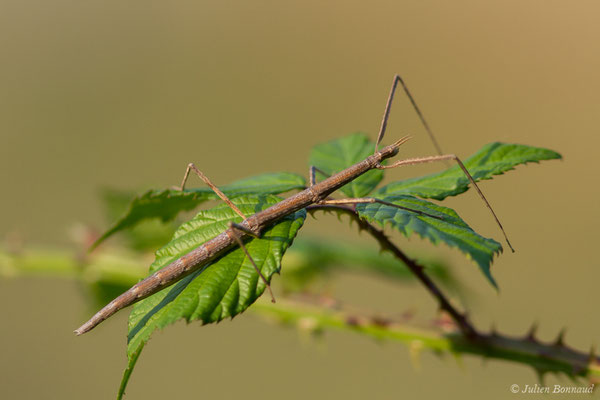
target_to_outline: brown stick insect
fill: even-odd
[[[310,167],[310,186],[299,192],[262,211],[250,216],[244,215],[226,195],[222,192],[193,164],[189,163],[179,190],[183,190],[190,173],[194,172],[204,182],[244,220],[239,224],[230,222],[228,229],[143,280],[113,300],[74,332],[79,335],[89,331],[118,311],[171,285],[219,257],[233,247],[240,246],[251,261],[259,276],[264,282],[271,295],[273,303],[275,301],[269,284],[244,246],[243,241],[245,237],[259,237],[264,228],[269,226],[285,216],[312,205],[331,205],[369,203],[380,203],[430,217],[440,219],[440,217],[390,203],[374,198],[360,198],[332,199],[328,197],[338,189],[372,169],[387,169],[403,166],[442,161],[455,161],[460,167],[490,211],[502,232],[509,247],[514,251],[498,218],[484,195],[460,159],[455,154],[443,154],[431,130],[403,80],[399,75],[395,75],[386,105],[374,152],[364,160],[319,182],[315,180],[315,167]],[[382,161],[398,155],[400,146],[411,138],[407,136],[379,150],[379,145],[384,137],[392,103],[398,84],[402,86],[413,107],[438,151],[438,155],[426,157],[404,159],[387,165],[382,165]]]

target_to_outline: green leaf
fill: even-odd
[[[129,319],[128,350],[129,365],[124,379],[127,379],[139,354],[139,350],[147,341],[153,332],[182,319],[189,321],[200,320],[203,324],[220,321],[225,318],[232,317],[242,312],[256,300],[265,290],[265,285],[241,248],[236,248],[222,257],[171,286],[141,301],[135,305]],[[150,268],[151,274],[227,229],[230,221],[241,222],[241,218],[226,204],[221,204],[211,209],[201,211],[191,220],[181,225],[174,235],[172,241],[156,252],[156,259]],[[246,248],[267,280],[280,269],[282,255],[291,244],[306,216],[306,211],[302,210],[285,217],[274,225],[264,231],[260,239],[251,239],[246,244]],[[248,195],[231,199],[244,214],[251,215],[281,201],[278,197],[270,195]]]
[[[169,221],[176,217],[179,212],[192,210],[201,203],[218,197],[209,187],[181,191],[172,189],[160,190],[151,190],[134,199],[125,215],[119,220],[93,244],[92,249],[96,247],[110,236],[119,231],[133,227],[141,222],[149,219],[158,218],[163,222]],[[292,173],[280,172],[278,173],[267,173],[243,179],[219,188],[228,196],[233,196],[247,194],[277,194],[296,189],[303,189],[306,183],[303,177]]]
[[[422,215],[390,206],[377,203],[365,204],[359,204],[356,208],[359,215],[369,221],[378,223],[382,226],[389,224],[409,238],[413,233],[417,233],[420,237],[428,239],[435,244],[442,242],[451,247],[456,247],[474,261],[479,267],[491,284],[498,287],[491,274],[490,267],[494,255],[502,251],[501,245],[494,240],[483,237],[472,230],[458,215],[454,210],[411,196],[399,195],[384,197],[384,201],[439,217],[440,219]]]
[[[416,282],[415,277],[406,266],[389,252],[381,252],[372,246],[321,237],[302,237],[295,240],[294,245],[285,255],[286,270],[281,280],[286,291],[303,291],[319,277],[326,276],[335,271],[353,271],[371,274],[390,280],[406,282]],[[457,283],[452,275],[448,265],[428,257],[418,257],[421,263],[425,264],[429,274],[447,286],[454,289],[457,287]]]
[[[321,144],[316,146],[311,150],[309,158],[309,164],[316,167],[329,175],[327,176],[317,172],[317,176],[322,179],[341,171],[363,160],[373,154],[375,145],[365,134],[357,133],[345,137]],[[383,171],[379,170],[372,170],[340,188],[349,197],[363,197],[369,194],[379,183],[383,177]]]
[[[176,221],[163,222],[156,218],[140,220],[137,224],[124,232],[124,236],[129,247],[134,250],[141,251],[153,251],[170,240],[177,226]],[[128,211],[130,205],[136,197],[135,192],[107,188],[102,190],[101,194],[108,221],[112,222],[118,219]]]
[[[516,144],[505,144],[496,142],[485,146],[463,163],[476,181],[488,179],[513,169],[516,165],[552,159],[560,159],[561,155],[551,150]],[[392,183],[380,188],[374,193],[375,197],[404,194],[439,200],[460,194],[468,190],[469,181],[459,166],[455,165],[445,171],[425,176]]]

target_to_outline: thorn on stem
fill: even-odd
[[[534,322],[530,328],[526,336],[526,339],[530,341],[536,342],[537,341],[536,336],[537,331],[539,326],[538,322]]]
[[[540,368],[535,368],[536,373],[540,386],[545,386],[544,384],[544,380],[546,371],[545,371]]]
[[[594,345],[592,345],[590,349],[590,351],[588,359],[588,363],[591,364],[596,362],[597,360],[596,353],[596,349]]]
[[[497,337],[498,336],[498,332],[495,324],[492,324],[490,331],[490,332],[493,337]]]
[[[564,339],[566,332],[566,328],[562,328],[557,337],[555,341],[554,345],[558,347],[562,347],[564,344]]]

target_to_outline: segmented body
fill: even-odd
[[[120,310],[165,288],[175,283],[184,277],[196,271],[223,254],[232,247],[236,246],[235,233],[230,228],[146,278],[112,301],[98,312],[88,321],[75,331],[78,336],[87,332]],[[249,217],[240,225],[259,236],[263,229],[288,215],[324,199],[336,190],[370,170],[376,168],[383,160],[396,155],[403,139],[368,157],[364,160],[268,208]]]

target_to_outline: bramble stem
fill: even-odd
[[[586,354],[572,349],[557,341],[553,343],[543,343],[526,335],[522,337],[510,337],[493,332],[488,334],[479,334],[477,341],[473,341],[458,333],[446,333],[434,328],[415,328],[396,321],[356,314],[325,307],[322,303],[316,306],[306,302],[284,300],[275,305],[262,302],[255,304],[251,310],[259,315],[276,319],[277,321],[316,331],[327,329],[351,331],[380,340],[382,339],[401,342],[417,349],[423,348],[439,352],[446,352],[456,354],[470,354],[488,358],[511,361],[531,366],[541,375],[548,372],[563,373],[571,377],[584,377],[592,383],[600,383],[600,359],[592,353]]]
[[[541,343],[532,332],[520,337],[511,337],[495,332],[477,333],[477,340],[471,340],[463,334],[464,325],[470,326],[467,320],[457,333],[445,333],[433,328],[419,329],[379,317],[375,318],[331,309],[321,302],[318,306],[282,299],[276,304],[257,302],[248,310],[263,316],[275,317],[279,321],[316,329],[328,328],[355,332],[375,338],[414,344],[437,352],[446,351],[458,354],[471,354],[488,358],[508,360],[533,367],[539,372],[562,372],[572,377],[581,376],[593,382],[600,382],[600,359],[593,350],[586,354],[565,345],[562,331],[553,343]],[[91,288],[101,282],[113,285],[129,286],[144,276],[148,267],[138,255],[119,252],[98,252],[90,257],[78,257],[70,251],[39,251],[28,249],[10,252],[0,246],[0,278],[41,276],[78,281]]]
[[[441,309],[447,312],[452,318],[465,336],[471,340],[477,340],[480,336],[476,329],[472,326],[465,315],[460,313],[450,302],[440,289],[424,272],[424,267],[419,264],[410,258],[395,245],[390,240],[383,231],[379,229],[372,224],[359,217],[358,213],[351,207],[340,205],[315,205],[307,207],[307,211],[337,211],[345,213],[355,220],[358,224],[360,229],[367,231],[373,237],[378,241],[382,248],[389,251],[406,265],[415,276],[426,288],[438,302]]]

